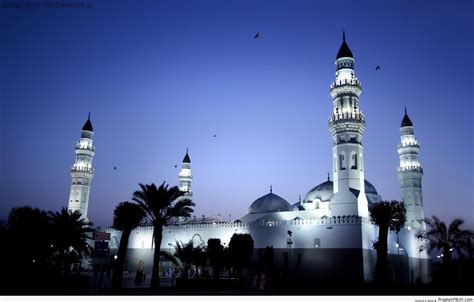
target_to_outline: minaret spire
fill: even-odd
[[[272,193],[272,185],[270,185],[270,193]]]
[[[71,169],[71,173],[72,181],[69,198],[68,207],[68,211],[80,211],[82,215],[81,217],[87,219],[88,206],[91,181],[94,174],[94,170],[92,167],[92,162],[95,151],[93,144],[93,134],[94,134],[89,111],[88,119],[82,128],[80,141],[76,143],[75,151],[76,155],[75,162]]]
[[[188,146],[186,149],[186,153],[183,159],[181,169],[179,173],[179,187],[180,191],[184,192],[185,194],[179,198],[178,199],[178,200],[183,199],[191,199],[193,194],[192,195],[191,186],[192,180],[191,165],[191,161],[189,155],[189,149]]]
[[[345,39],[345,32],[343,29],[343,41],[337,54],[335,63],[336,67],[336,76],[335,80],[330,87],[330,93],[333,99],[333,113],[329,120],[329,130],[331,135],[333,146],[333,187],[334,195],[331,200],[332,215],[336,216],[341,215],[355,215],[364,217],[368,217],[368,208],[367,199],[365,194],[363,148],[362,140],[365,129],[365,118],[363,113],[360,109],[359,98],[362,91],[361,84],[356,75],[353,55]],[[352,193],[352,190],[360,191],[357,196]]]
[[[407,114],[405,105],[405,113],[400,128],[401,136],[401,140],[398,146],[398,151],[400,162],[397,172],[401,188],[401,198],[405,203],[407,212],[406,215],[406,224],[416,229],[419,229],[423,227],[424,212],[423,210],[422,183],[423,169],[419,160],[418,157],[420,147],[415,137],[413,124]]]

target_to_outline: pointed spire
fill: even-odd
[[[270,185],[270,193],[272,193],[272,185]]]
[[[90,120],[90,115],[91,113],[89,112],[87,121],[85,123],[83,126],[82,130],[84,131],[88,131],[93,132],[93,128]]]
[[[327,175],[328,173],[327,180],[330,181],[330,174],[328,170]]]
[[[413,125],[407,113],[407,110],[405,105],[405,113],[400,127],[412,127]]]
[[[186,153],[184,159],[183,158],[183,163],[188,163],[192,162],[190,160],[190,158],[188,154],[188,148],[186,148]]]
[[[338,59],[344,57],[348,57],[353,58],[353,55],[351,51],[346,42],[345,37],[345,31],[343,31],[343,40],[339,50],[337,54],[336,59]]]
[[[299,197],[298,200],[300,204],[301,202],[301,195],[299,193]]]

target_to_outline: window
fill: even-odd
[[[346,169],[345,164],[344,154],[339,154],[339,165],[341,170],[345,170]]]
[[[352,164],[351,169],[352,169],[356,170],[357,168],[357,154],[353,153],[355,154],[352,154]]]

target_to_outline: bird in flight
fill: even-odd
[[[114,166],[114,170],[118,169],[116,168],[118,167]]]
[[[177,165],[174,165],[175,168],[177,168]]]
[[[381,66],[379,65],[377,65],[375,69],[376,71],[381,70]]]
[[[260,38],[260,32],[257,32],[254,37],[254,39],[256,39]]]
[[[213,137],[217,137],[216,133]]]

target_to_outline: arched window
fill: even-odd
[[[346,168],[345,160],[345,156],[344,152],[343,152],[339,154],[339,162],[340,170],[345,170]]]
[[[352,160],[351,169],[352,169],[356,170],[357,168],[357,157],[358,159],[357,153],[352,153],[351,160]]]

